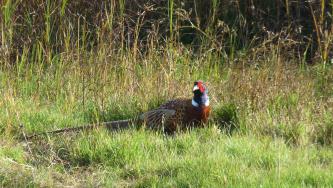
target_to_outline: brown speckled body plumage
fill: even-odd
[[[196,107],[192,105],[192,99],[175,99],[177,100],[172,100],[162,105],[158,108],[147,112],[141,115],[139,119],[143,120],[147,127],[154,129],[160,129],[162,128],[165,132],[172,133],[178,130],[182,130],[186,129],[190,127],[197,127],[202,125],[207,122],[210,112],[210,107],[208,106]]]

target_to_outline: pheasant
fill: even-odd
[[[193,93],[194,95],[192,99],[177,99],[169,101],[158,108],[154,110],[146,112],[140,116],[140,120],[143,120],[147,127],[154,129],[162,129],[168,133],[172,133],[178,130],[183,130],[195,126],[199,126],[207,122],[210,113],[209,98],[207,93],[207,89],[202,81],[194,81]]]
[[[75,131],[93,129],[97,127],[103,126],[110,130],[115,130],[128,128],[132,125],[142,124],[151,129],[162,130],[167,133],[173,133],[178,130],[183,130],[187,129],[191,127],[197,127],[207,123],[209,115],[211,110],[209,102],[208,92],[206,87],[203,81],[199,80],[194,82],[193,93],[193,99],[177,99],[169,101],[157,108],[142,114],[136,118],[128,120],[124,120],[107,122],[102,123],[93,125],[88,125],[71,128],[67,128],[53,131],[45,133],[49,134],[53,134],[57,133]],[[32,135],[27,138],[32,138],[39,135]]]

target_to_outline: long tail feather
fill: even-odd
[[[133,119],[104,122],[100,123],[84,125],[75,127],[65,128],[52,131],[35,134],[28,136],[24,136],[26,140],[28,140],[44,135],[53,135],[61,133],[74,132],[96,129],[102,127],[104,127],[111,131],[126,129],[130,127],[134,124],[140,124],[144,122],[148,123],[150,128],[157,128],[162,122],[163,124],[163,119],[167,119],[175,114],[175,110],[165,109],[155,109],[157,110],[152,110],[145,113],[136,118]]]
[[[126,129],[132,126],[136,121],[133,119],[129,119],[127,120],[122,120],[106,122],[99,123],[93,124],[84,125],[75,127],[65,128],[52,131],[45,132],[31,135],[26,137],[27,140],[29,140],[37,137],[43,135],[53,135],[61,133],[74,132],[82,131],[91,130],[99,128],[104,127],[111,131],[121,130]]]

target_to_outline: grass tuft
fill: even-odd
[[[239,130],[240,127],[238,126],[240,125],[239,114],[237,107],[234,103],[228,103],[218,107],[214,108],[214,119],[215,121],[219,126],[222,130],[226,130],[226,132],[230,133],[235,130]]]

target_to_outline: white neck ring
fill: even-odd
[[[192,105],[195,107],[199,107],[199,105],[193,98],[192,100]],[[209,103],[209,99],[205,101],[204,105],[205,107],[209,106],[210,102]]]

